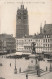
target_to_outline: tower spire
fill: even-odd
[[[23,0],[22,0],[21,5],[23,5]]]
[[[42,28],[42,24],[41,22],[40,29],[40,33],[42,34],[43,33],[42,30],[43,32]]]
[[[41,22],[40,27],[42,27],[42,23]]]
[[[21,9],[24,9],[23,0],[22,0],[21,5]]]

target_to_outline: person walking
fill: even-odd
[[[47,70],[47,65],[46,67],[46,72]]]
[[[10,66],[11,68],[11,64],[10,62]]]

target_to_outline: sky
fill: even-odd
[[[28,18],[29,24],[28,22],[29,26],[29,34],[31,35],[37,33],[41,32],[40,31],[40,29],[41,23],[43,28],[46,20],[47,25],[48,24],[52,23],[52,0],[23,0],[24,7],[27,8],[28,12]],[[12,35],[15,36],[16,34],[16,16],[18,8],[20,8],[21,4],[22,4],[22,0],[0,0],[0,33],[14,34]]]

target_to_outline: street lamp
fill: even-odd
[[[50,55],[50,73],[52,70],[52,65],[51,67],[52,60]]]
[[[15,66],[14,73],[17,74],[16,62],[16,57],[15,59]]]
[[[50,59],[46,61],[50,62],[50,69],[49,69],[51,73],[52,69],[52,60],[50,55]]]

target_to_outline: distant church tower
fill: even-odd
[[[40,34],[43,34],[43,31],[42,24],[41,22],[40,30]]]
[[[17,38],[21,38],[27,35],[29,35],[29,31],[28,20],[28,13],[27,9],[24,8],[24,5],[21,5],[21,8],[17,10],[16,21],[16,36]]]

